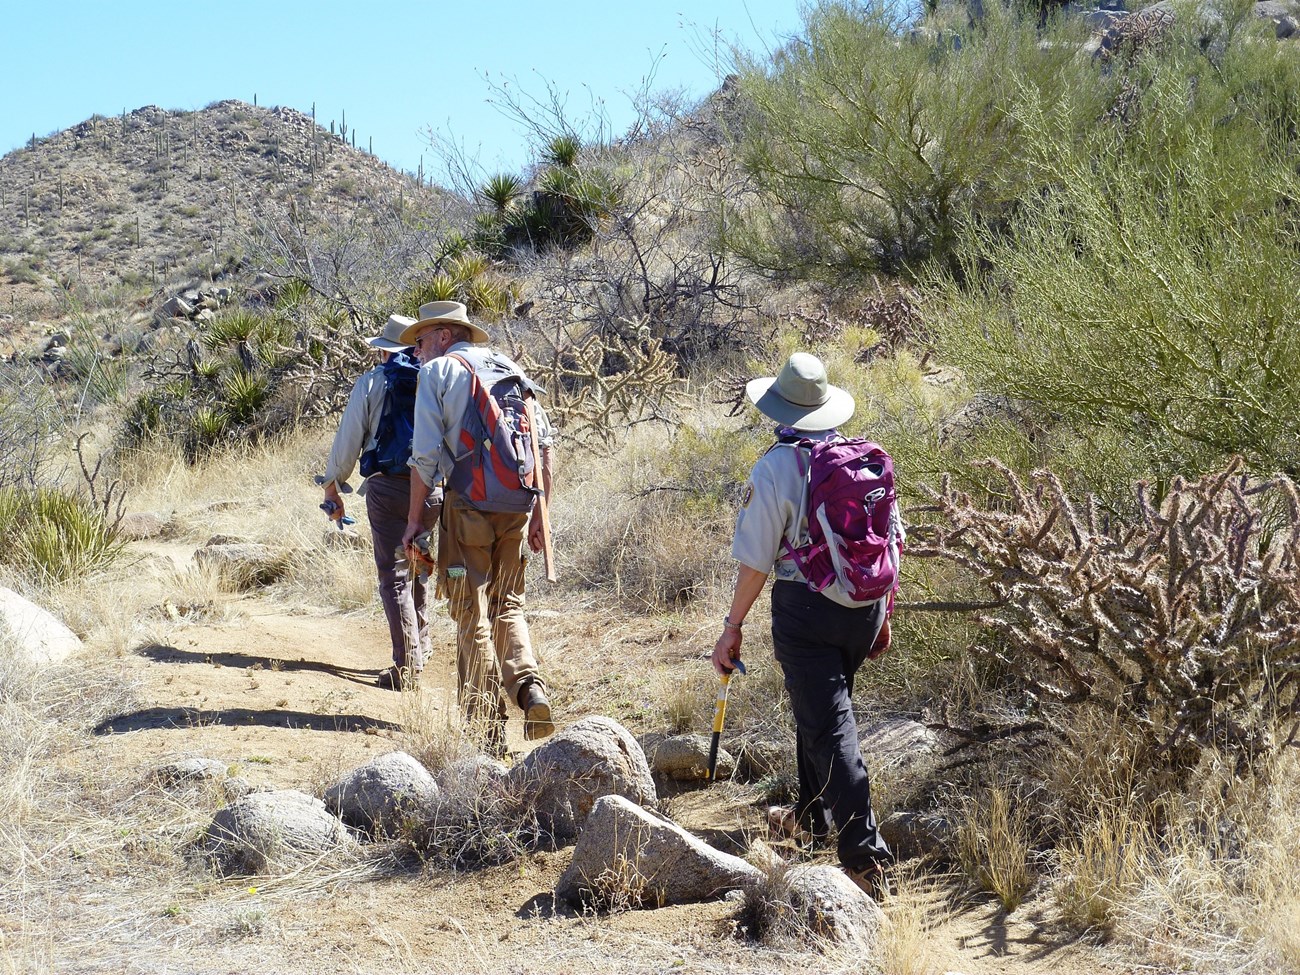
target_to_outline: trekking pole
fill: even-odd
[[[712,736],[710,746],[708,765],[708,781],[716,781],[716,770],[720,739],[725,717],[730,680],[732,676],[732,671],[720,675],[720,684],[716,700]],[[738,658],[733,661],[737,672],[743,675],[746,671],[743,662]]]

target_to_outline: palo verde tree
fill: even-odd
[[[997,223],[1026,190],[1025,139],[1018,112],[1028,105],[1052,106],[1066,117],[1072,130],[1082,130],[1098,115],[1113,82],[1079,53],[1082,27],[1065,19],[1041,29],[1037,13],[990,5],[980,21],[942,30],[913,30],[896,4],[825,2],[807,12],[804,32],[769,60],[737,55],[738,93],[734,121],[744,162],[759,193],[741,204],[729,218],[732,244],[756,266],[769,272],[842,279],[845,273],[914,274],[927,258],[959,268],[955,254],[961,229],[972,223]]]
[[[978,389],[1033,406],[1045,424],[1091,436],[1126,451],[1131,478],[1156,478],[1158,488],[1177,474],[1199,474],[1240,453],[1260,473],[1298,468],[1296,417],[1300,412],[1300,335],[1294,326],[1300,267],[1295,204],[1300,188],[1294,162],[1300,123],[1300,63],[1272,41],[1256,43],[1245,22],[1227,20],[1205,45],[1200,29],[1175,30],[1116,68],[1122,86],[1106,119],[1087,140],[1077,139],[1068,122],[1044,107],[1023,107],[1016,112],[1042,192],[1024,201],[1004,232],[973,227],[962,240],[961,273],[934,278],[927,301],[945,358],[958,364]]]

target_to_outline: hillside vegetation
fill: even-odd
[[[743,379],[772,373],[793,350],[814,351],[859,404],[844,432],[883,442],[895,458],[911,524],[893,651],[861,672],[856,698],[863,719],[913,718],[939,736],[941,754],[872,774],[880,811],[928,823],[872,958],[809,960],[806,942],[764,954],[739,916],[725,939],[730,967],[928,972],[925,893],[992,898],[1001,914],[1107,944],[1120,965],[1211,972],[1300,970],[1300,809],[1295,746],[1300,723],[1300,493],[1297,489],[1300,55],[1272,4],[1162,5],[1111,19],[1102,36],[1068,10],[937,5],[915,24],[887,4],[814,4],[799,36],[768,57],[736,52],[733,75],[701,106],[654,103],[624,139],[584,141],[582,120],[542,112],[529,119],[542,152],[525,173],[484,174],[451,191],[400,176],[294,113],[224,102],[192,115],[145,109],[39,139],[0,164],[11,354],[0,370],[0,527],[14,542],[0,558],[0,582],[56,607],[128,584],[120,532],[122,507],[246,493],[304,513],[249,516],[248,535],[310,549],[265,596],[314,613],[377,612],[364,559],[323,553],[306,528],[307,486],[334,420],[384,318],[441,297],[461,300],[546,388],[562,442],[556,519],[562,583],[538,594],[546,637],[568,655],[557,705],[565,718],[605,712],[642,734],[706,728],[713,688],[704,653],[730,592],[730,529],[746,471],[771,440],[766,422],[743,402]],[[124,690],[72,688],[81,704],[55,735],[58,684],[32,690],[19,671],[0,673],[9,737],[32,742],[0,759],[18,789],[5,842],[39,860],[42,789],[98,802],[96,788],[45,770],[72,757]],[[727,730],[737,747],[778,758],[729,794],[751,814],[790,795],[794,737],[770,659],[734,704]],[[215,615],[232,595],[193,577],[140,599],[145,621],[156,603]],[[75,627],[95,645],[139,654],[143,636],[86,616]],[[161,313],[164,300],[192,288],[212,299],[206,313]],[[167,882],[197,885],[195,866],[169,853]],[[40,924],[40,904],[0,894],[26,924]],[[211,517],[193,508],[183,538],[198,545]],[[421,756],[433,764],[456,757],[426,735]],[[637,664],[606,669],[596,657],[611,646]],[[747,654],[771,653],[756,617]]]

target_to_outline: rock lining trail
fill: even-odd
[[[403,717],[414,696],[377,688],[372,680],[390,662],[386,628],[376,614],[324,614],[286,606],[262,591],[232,597],[233,618],[177,623],[170,643],[140,646],[121,660],[139,685],[139,707],[104,722],[91,746],[94,761],[141,777],[180,757],[205,757],[225,762],[254,788],[295,789],[318,795],[341,775],[401,746]],[[733,935],[737,906],[724,900],[589,917],[566,907],[552,896],[574,853],[570,846],[534,854],[506,867],[455,874],[416,872],[331,886],[327,895],[274,897],[271,883],[265,911],[276,920],[274,937],[246,938],[205,958],[202,950],[182,955],[193,970],[229,970],[229,965],[255,958],[264,970],[443,970],[449,965],[468,971],[624,971],[772,972],[808,970],[809,956],[758,948]],[[926,939],[930,972],[970,975],[1126,972],[1084,944],[1056,934],[1024,908],[1009,920],[985,900],[956,908],[938,886],[929,892],[925,909],[936,920]],[[698,835],[761,834],[762,809],[727,787],[694,787],[681,789],[669,803],[673,819]],[[453,626],[441,605],[429,615],[434,652],[418,693],[426,715],[454,707]],[[142,554],[186,565],[193,546],[155,540],[132,545]],[[541,742],[524,742],[519,715],[512,713],[506,737],[515,763]],[[556,714],[561,727],[585,715]]]

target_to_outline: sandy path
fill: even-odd
[[[278,895],[274,883],[256,895],[256,912],[275,921],[266,931],[206,950],[192,943],[213,913],[243,917],[243,883],[199,884],[188,898],[169,951],[152,962],[198,970],[384,970],[773,972],[808,970],[811,956],[769,951],[734,937],[736,907],[723,901],[594,917],[555,902],[549,894],[570,856],[563,850],[533,854],[507,867],[454,875],[417,872]],[[232,620],[179,623],[169,643],[141,646],[121,660],[139,685],[139,706],[104,723],[89,745],[91,762],[141,776],[171,757],[201,755],[221,759],[254,785],[319,792],[346,770],[402,745],[402,724],[416,696],[379,689],[372,681],[389,660],[386,627],[377,615],[323,615],[291,611],[263,595],[251,594],[236,601]],[[920,971],[974,974],[1122,973],[1091,948],[1037,923],[1027,908],[1008,920],[986,901],[955,909],[938,889],[923,910],[935,920],[926,939],[930,962]],[[670,801],[672,815],[703,836],[759,834],[762,816],[756,804],[733,788],[683,790]],[[425,713],[454,708],[453,627],[440,606],[432,618],[435,653],[418,694]],[[161,541],[140,546],[141,551],[185,564],[193,547]],[[528,748],[517,713],[507,729],[515,760]],[[546,609],[538,614],[542,635],[562,614]],[[828,961],[827,971],[856,969]]]

